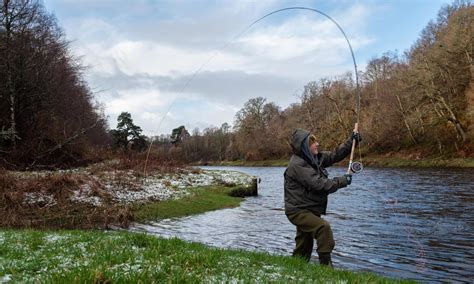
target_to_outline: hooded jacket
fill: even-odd
[[[293,133],[291,143],[293,154],[284,175],[284,188],[285,210],[286,215],[293,214],[305,209],[317,215],[326,214],[328,195],[335,192],[340,188],[348,186],[346,177],[337,177],[329,179],[325,167],[328,167],[335,163],[340,161],[350,154],[352,143],[350,138],[336,149],[332,152],[324,151],[320,152],[312,158],[308,157],[307,142],[310,132],[302,129],[296,129]]]

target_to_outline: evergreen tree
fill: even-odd
[[[185,129],[185,126],[180,126],[172,130],[171,139],[172,144],[176,145],[183,141],[183,139],[185,139],[189,137],[190,136],[189,132]]]
[[[126,112],[122,112],[117,119],[117,128],[111,131],[113,139],[113,149],[118,149],[122,148],[126,150],[131,149],[141,151],[145,149],[147,145],[147,142],[144,135],[142,135],[142,128],[134,124],[130,113]]]

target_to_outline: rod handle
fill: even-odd
[[[351,166],[352,164],[355,151],[356,142],[354,138],[352,141],[352,145],[349,164],[347,172],[347,174],[351,174]],[[356,134],[358,131],[358,124],[356,121],[353,132],[354,131]]]

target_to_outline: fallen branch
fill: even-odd
[[[0,132],[0,138],[6,139],[7,140],[11,140],[13,141],[14,139],[21,140],[21,139],[17,134],[17,132],[10,129],[8,130],[4,130],[3,126],[2,129]]]
[[[18,166],[14,164],[5,159],[6,158],[1,157],[0,158],[4,163],[5,164],[11,166],[12,168],[16,168]]]
[[[95,123],[90,126],[86,128],[81,129],[81,130],[72,136],[66,139],[61,143],[60,143],[44,152],[37,156],[33,162],[30,166],[30,167],[34,165],[37,161],[37,160],[42,158],[61,148],[83,135],[96,126],[99,121],[98,119]]]

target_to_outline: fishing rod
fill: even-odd
[[[289,7],[276,10],[269,13],[257,19],[226,43],[202,64],[185,83],[177,95],[182,93],[191,82],[204,67],[220,52],[227,48],[232,43],[239,38],[249,30],[256,24],[266,18],[273,15],[284,11],[295,10],[304,10],[313,12],[324,16],[334,23],[343,35],[347,43],[350,50],[353,62],[355,75],[356,87],[356,111],[357,117],[353,132],[358,133],[359,120],[360,116],[360,89],[357,66],[353,49],[347,36],[342,28],[335,20],[325,13],[316,9],[305,7],[296,6],[294,7]],[[353,162],[356,142],[353,138],[349,164],[347,172],[348,174],[359,173],[363,170],[362,162]],[[176,96],[171,103],[161,120],[158,126],[159,127],[175,102],[177,96]],[[147,152],[144,170],[144,174],[146,174],[147,163],[153,141],[153,138]],[[361,159],[360,148],[360,144],[359,147],[359,153]]]

